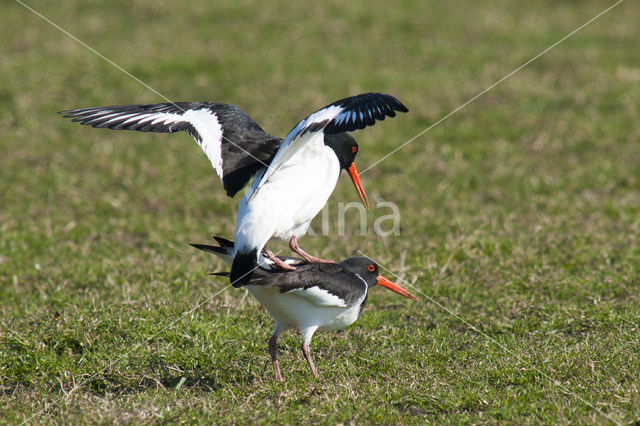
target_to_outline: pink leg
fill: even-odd
[[[287,271],[294,271],[297,269],[296,268],[292,266],[285,263],[271,252],[270,250],[265,247],[264,246],[263,251],[267,258],[268,258],[274,262],[275,266],[282,270]]]
[[[283,380],[280,370],[279,365],[277,358],[277,341],[279,334],[279,330],[276,328],[268,342],[269,348],[269,352],[271,356],[273,366],[275,374],[275,380],[280,382],[284,381]]]
[[[308,363],[315,378],[318,378],[318,373],[310,354],[310,347],[309,342],[304,341],[302,345],[302,350],[306,360]]]
[[[310,255],[300,248],[298,244],[295,236],[292,236],[289,242],[289,247],[290,245],[291,250],[295,252],[304,258],[307,262],[314,263],[335,263],[335,261],[315,257]]]

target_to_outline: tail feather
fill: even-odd
[[[190,245],[201,250],[214,254],[228,264],[231,265],[233,261],[233,249],[234,251],[233,243],[223,239],[218,240],[219,237],[213,237],[218,241],[221,246],[214,246],[206,244],[199,244],[191,243]]]
[[[225,254],[228,252],[222,247],[209,245],[205,244],[189,243],[189,245],[204,251],[219,255],[220,254]]]
[[[221,248],[230,248],[232,251],[234,247],[234,242],[224,238],[217,236],[213,236],[212,238],[219,244]]]
[[[209,275],[222,276],[230,276],[230,280],[234,287],[240,287],[248,284],[253,275],[253,271],[259,266],[266,270],[278,269],[273,266],[273,261],[265,257],[262,252],[258,257],[257,249],[253,249],[248,251],[240,249],[234,259],[234,242],[218,236],[213,236],[219,246],[192,243],[190,245],[196,248],[213,254],[220,258],[228,264],[233,266],[230,273],[215,273]],[[277,256],[287,264],[293,266],[297,266],[307,263],[305,260],[293,257]]]
[[[237,252],[233,261],[230,276],[230,282],[235,287],[240,287],[248,284],[254,271],[258,265],[257,260],[257,249],[254,249],[248,252]]]

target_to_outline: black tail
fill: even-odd
[[[204,244],[200,244],[190,243],[188,244],[190,245],[201,250],[216,254],[226,254],[226,250],[222,247],[213,246]]]
[[[257,266],[257,249],[254,249],[249,252],[238,252],[233,261],[230,276],[230,281],[233,287],[240,287],[248,284],[253,273]]]
[[[213,236],[212,238],[223,248],[229,248],[233,250],[234,246],[234,242],[218,236]]]

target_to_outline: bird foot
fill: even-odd
[[[273,362],[273,366],[275,374],[275,380],[278,382],[284,382],[284,380],[281,374],[278,361],[277,360]]]
[[[302,346],[302,351],[305,358],[308,363],[310,368],[313,375],[316,380],[319,376],[317,370],[313,361],[311,357],[309,344],[308,342],[304,342]]]
[[[269,350],[272,360],[275,376],[275,380],[278,382],[282,382],[284,381],[280,371],[279,364],[277,358],[277,342],[279,331],[276,329],[271,337],[268,342]]]
[[[305,253],[305,256],[301,253],[299,253],[307,262],[312,263],[336,263],[336,262],[332,260],[324,259],[312,256]]]
[[[263,250],[265,256],[273,262],[275,267],[281,270],[286,271],[294,271],[297,269],[296,268],[292,266],[287,264],[275,255],[275,254],[265,247]]]
[[[307,253],[298,245],[296,237],[292,236],[289,242],[289,245],[291,249],[302,257],[306,261],[310,263],[335,263],[335,261],[331,260],[324,259],[312,256]]]
[[[278,258],[275,258],[278,260],[274,260],[274,264],[277,268],[282,270],[285,271],[294,271],[297,269],[296,268],[292,266],[287,264]]]

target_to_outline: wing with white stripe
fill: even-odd
[[[409,111],[401,102],[391,95],[379,93],[366,93],[339,100],[317,111],[298,123],[283,141],[276,154],[253,194],[267,181],[269,177],[299,150],[303,148],[305,144],[311,138],[303,138],[305,134],[313,132],[322,132],[326,134],[334,134],[354,131],[375,124],[376,120],[383,120],[387,117],[395,117],[395,111],[405,112]]]
[[[201,102],[179,102],[158,104],[113,106],[62,111],[63,116],[81,124],[99,128],[107,128],[117,130],[133,130],[147,132],[171,133],[181,131],[185,131],[191,135],[202,148],[220,177],[229,196],[235,195],[251,178],[255,173],[267,167],[281,143],[281,139],[267,133],[238,107],[230,104]]]
[[[253,275],[249,284],[270,287],[278,287],[281,293],[293,293],[306,298],[315,305],[342,307],[349,306],[361,301],[363,296],[367,293],[368,286],[363,280],[352,273],[346,272],[340,264],[328,264],[312,263],[296,266],[296,271],[291,272],[256,270]]]

